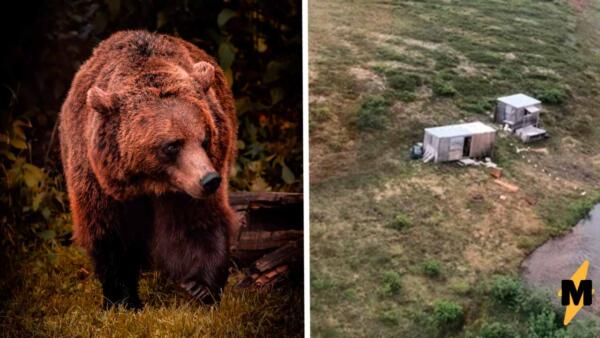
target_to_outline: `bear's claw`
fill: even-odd
[[[188,282],[179,284],[183,289],[187,291],[189,295],[193,298],[205,304],[210,304],[214,303],[218,301],[213,294],[209,289],[209,288],[204,285],[192,281]]]

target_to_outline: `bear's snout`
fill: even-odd
[[[216,172],[210,172],[201,179],[201,184],[206,195],[207,194],[211,194],[215,192],[219,187],[221,182],[221,176]]]

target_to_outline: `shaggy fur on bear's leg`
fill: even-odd
[[[138,295],[138,283],[140,266],[132,257],[128,257],[128,251],[122,246],[123,241],[119,237],[118,233],[112,232],[100,238],[95,239],[92,248],[91,256],[95,266],[96,273],[102,285],[104,299],[103,306],[106,310],[114,305],[123,305],[127,308],[132,309],[142,309],[142,304]]]
[[[152,254],[154,261],[171,279],[180,283],[183,288],[195,298],[206,304],[211,304],[219,301],[228,276],[228,230],[231,216],[214,198],[206,200],[195,200],[183,195],[172,195],[159,198],[155,203],[155,237]]]
[[[90,184],[86,186],[85,194],[80,194],[72,200],[74,220],[81,226],[75,228],[77,237],[85,246],[93,262],[96,274],[102,285],[104,298],[103,305],[105,309],[115,305],[123,305],[128,308],[141,310],[142,306],[138,294],[138,280],[141,267],[146,264],[145,258],[147,254],[147,242],[151,235],[152,223],[151,207],[147,199],[141,198],[125,203],[116,201],[110,197],[102,194],[99,186],[93,179]],[[103,207],[98,210],[98,205]]]

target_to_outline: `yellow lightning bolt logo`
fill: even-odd
[[[570,295],[570,300],[569,305],[566,306],[565,314],[563,322],[565,326],[568,325],[578,312],[583,308],[584,304],[583,298],[579,300],[577,305],[573,300],[572,295]],[[585,260],[582,264],[577,270],[570,278],[574,283],[576,288],[578,289],[581,281],[586,279],[589,267],[589,261]],[[558,296],[561,297],[562,295],[562,290],[558,290]],[[592,293],[594,293],[595,289],[592,289]]]

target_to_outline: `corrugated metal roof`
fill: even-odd
[[[498,101],[502,102],[516,108],[522,108],[542,103],[539,100],[523,94],[514,94],[516,95],[507,96],[498,98]]]
[[[431,128],[426,128],[425,132],[440,138],[447,137],[462,136],[476,134],[495,132],[495,129],[481,122],[474,122],[470,123],[467,123],[451,125],[444,126]]]

